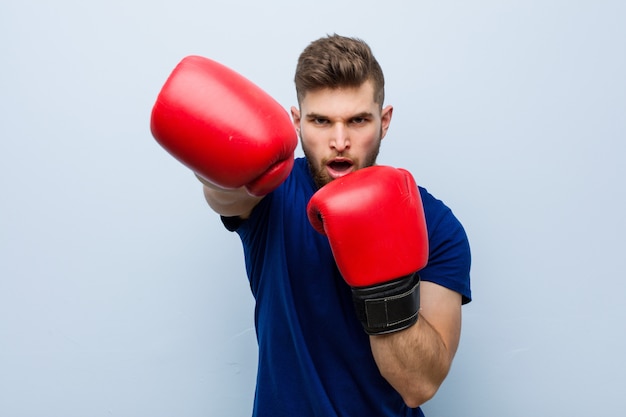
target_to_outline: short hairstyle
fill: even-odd
[[[384,77],[383,72],[370,47],[363,40],[333,34],[319,39],[310,43],[303,51],[299,57],[295,75],[295,83],[298,102],[301,103],[307,92],[328,88],[335,89],[345,87],[358,87],[368,80],[373,81],[374,93],[374,101],[382,106],[384,101]]]

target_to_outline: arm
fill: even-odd
[[[418,188],[408,171],[379,166],[359,170],[325,186],[314,195],[308,206],[309,220],[314,227],[328,237],[338,267],[347,283],[351,286],[357,314],[365,330],[370,336],[370,347],[381,374],[400,394],[408,406],[417,407],[432,397],[446,377],[459,342],[462,298],[460,294],[430,282],[420,282],[417,274],[428,262],[429,244],[422,204]]]
[[[446,288],[430,282],[421,281],[421,305],[417,322],[408,329],[390,334],[369,336],[373,355],[382,375],[400,393],[408,407],[418,407],[433,397],[447,375],[459,343],[461,327],[461,295]]]
[[[244,219],[248,218],[255,206],[261,201],[262,197],[252,195],[243,187],[236,189],[226,189],[217,187],[196,174],[196,176],[203,185],[203,191],[206,201],[213,211],[220,215],[228,217],[238,216]]]

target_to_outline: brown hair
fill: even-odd
[[[295,75],[295,83],[298,102],[301,103],[307,92],[327,88],[358,87],[368,80],[373,81],[374,91],[374,101],[382,106],[384,99],[384,78],[382,70],[378,62],[375,58],[369,46],[362,39],[345,37],[334,34],[319,39],[309,44],[304,50],[299,57]]]

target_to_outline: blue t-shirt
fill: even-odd
[[[259,348],[259,358],[253,415],[258,417],[355,416],[423,416],[421,409],[408,409],[400,396],[380,374],[371,352],[369,338],[356,316],[350,290],[337,269],[327,238],[313,229],[306,215],[306,206],[316,189],[305,158],[298,158],[290,175],[284,183],[256,206],[248,220],[239,223],[234,219],[223,218],[226,228],[237,231],[243,243],[246,267],[252,292],[256,300],[255,323]],[[470,301],[470,253],[468,241],[462,226],[447,207],[420,187],[428,229],[430,250],[428,265],[420,271],[421,280],[434,282],[460,293],[465,304]]]

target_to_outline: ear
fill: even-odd
[[[382,109],[381,116],[381,141],[383,137],[384,138],[388,130],[392,118],[393,110],[393,106],[389,105]]]
[[[291,110],[291,114],[294,127],[298,133],[299,134],[300,133],[301,121],[301,117],[300,110],[294,106],[292,106],[290,110]]]

